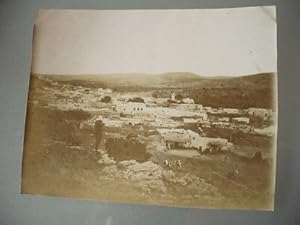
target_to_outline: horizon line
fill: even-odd
[[[189,74],[201,77],[205,77],[209,78],[220,77],[228,78],[237,77],[243,77],[255,75],[266,74],[277,74],[277,72],[272,71],[255,73],[239,74],[241,75],[237,74],[233,75],[234,74],[226,75],[203,75],[193,72],[179,71],[176,72],[172,72],[154,73],[133,72],[107,73],[79,73],[75,74],[53,73],[43,73],[35,72],[31,72],[29,73],[35,75],[58,76],[98,76],[117,75],[137,75],[156,76],[170,74]]]

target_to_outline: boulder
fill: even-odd
[[[150,161],[149,161],[142,163],[134,162],[134,160],[129,160],[131,161],[125,161],[121,162],[121,164],[124,168],[124,169],[120,174],[121,177],[126,178],[132,181],[137,187],[141,188],[144,192],[149,194],[153,191],[162,193],[166,192],[166,188],[163,181],[162,176],[162,168],[158,165]]]
[[[102,157],[98,160],[98,164],[109,165],[114,164],[117,162],[115,161],[106,154],[102,154]]]

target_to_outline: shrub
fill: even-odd
[[[175,97],[176,100],[181,101],[182,101],[184,97],[183,96],[182,94],[177,94]]]
[[[134,97],[136,98],[129,99],[128,102],[134,102],[145,103],[144,99],[140,97]]]
[[[108,155],[116,160],[116,161],[133,160],[133,159],[139,162],[143,162],[148,160],[150,155],[146,151],[146,145],[138,140],[138,138],[134,135],[128,135],[127,138],[110,138],[106,141],[105,145]]]
[[[158,96],[159,98],[158,93],[154,92],[153,94],[152,92],[152,97],[154,98],[158,98]]]
[[[80,109],[78,109],[74,110],[62,111],[62,118],[69,120],[75,120],[80,121],[88,119],[91,117],[91,113],[84,111]]]
[[[106,96],[102,98],[101,101],[101,102],[106,103],[112,102],[111,101],[111,97],[110,96]]]

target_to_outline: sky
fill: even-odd
[[[32,72],[43,74],[101,74],[124,73],[138,73],[157,74],[169,72],[190,72],[207,76],[235,76],[277,71],[276,9],[273,5],[264,7],[255,7],[224,9],[161,10],[39,10],[36,15],[33,42]]]

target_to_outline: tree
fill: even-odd
[[[111,101],[111,97],[110,96],[106,96],[102,98],[101,101],[101,102],[105,103],[109,103]]]
[[[176,96],[175,94],[175,99],[179,101],[182,101],[183,99],[183,98],[182,94],[177,94]]]
[[[158,94],[159,93],[155,92],[153,93],[152,94],[153,99],[154,98],[158,98]]]
[[[145,103],[144,99],[140,97],[134,97],[136,98],[129,99],[128,102],[134,102]]]
[[[252,159],[256,161],[262,161],[263,160],[262,153],[261,151],[256,151]]]

